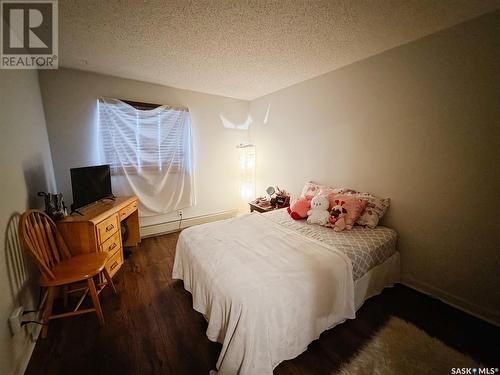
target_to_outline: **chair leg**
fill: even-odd
[[[99,324],[101,327],[104,326],[105,322],[104,323],[104,318],[99,300],[95,285],[93,278],[88,278],[87,281],[91,298],[95,309]]]
[[[42,338],[46,338],[48,331],[49,319],[51,315],[53,306],[53,304],[56,292],[57,287],[49,287],[48,290],[47,295],[47,299],[45,307],[43,314],[43,319],[44,325],[42,329],[41,336]]]
[[[114,284],[111,277],[108,272],[106,268],[104,268],[103,271],[105,277],[109,285],[111,285],[112,288],[114,292],[114,294],[118,294]]]

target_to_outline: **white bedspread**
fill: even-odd
[[[184,288],[192,293],[194,309],[204,314],[208,322],[207,335],[210,340],[219,342],[223,345],[217,364],[220,375],[271,375],[274,367],[284,360],[294,358],[306,349],[309,343],[317,338],[325,330],[338,323],[355,317],[352,265],[346,255],[328,246],[282,227],[262,215],[254,213],[232,219],[188,228],[181,233],[177,246],[172,278],[184,280]]]

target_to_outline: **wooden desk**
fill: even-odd
[[[128,230],[128,237],[123,246],[136,246],[140,243],[139,222],[137,206],[138,202],[136,196],[130,197],[118,197],[114,200],[106,199],[87,206],[79,210],[83,215],[74,214],[66,217],[56,223],[60,232],[67,244],[71,252],[75,255],[84,253],[105,251],[109,253],[106,267],[112,277],[120,268],[123,263],[122,237],[120,228],[121,222],[125,222]]]

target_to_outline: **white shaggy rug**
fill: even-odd
[[[430,336],[412,324],[393,316],[386,324],[360,351],[350,362],[342,367],[340,371],[334,374],[341,375],[394,375],[451,374],[451,368],[483,367],[469,357],[449,347],[437,339]]]

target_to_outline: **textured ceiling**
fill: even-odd
[[[59,52],[62,66],[91,71],[209,93],[244,99],[252,99],[319,75],[474,17],[500,8],[500,0],[354,0],[332,1],[229,1],[64,0],[59,0],[60,41]]]

